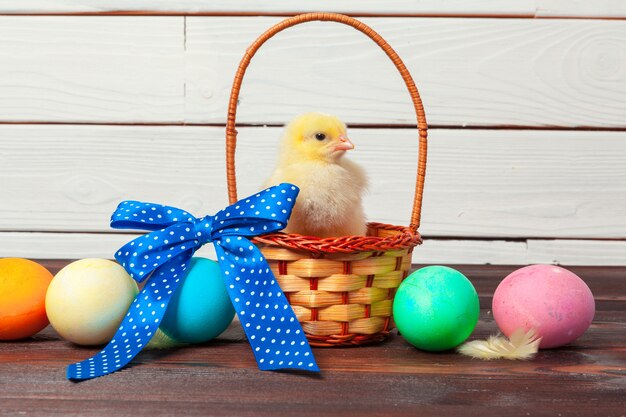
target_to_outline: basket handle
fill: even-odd
[[[332,21],[351,26],[368,36],[382,49],[395,65],[403,79],[410,94],[416,114],[419,137],[419,151],[416,184],[412,211],[409,228],[414,234],[419,227],[420,223],[426,164],[427,146],[427,124],[421,98],[412,78],[406,67],[398,55],[384,39],[370,27],[355,19],[345,15],[330,13],[307,13],[288,18],[273,26],[257,38],[247,49],[238,67],[231,90],[228,111],[226,131],[226,157],[228,194],[231,205],[237,201],[237,188],[235,166],[235,153],[237,134],[235,126],[238,98],[244,74],[251,60],[258,50],[265,42],[278,33],[292,26],[312,21]]]

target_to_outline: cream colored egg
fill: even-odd
[[[109,260],[92,258],[76,261],[68,265],[58,272],[49,285],[46,296],[46,312],[53,328],[65,339],[80,345],[97,345],[107,343],[113,337],[128,309],[138,292],[138,288],[136,283],[118,263]]]

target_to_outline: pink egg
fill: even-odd
[[[502,332],[508,337],[518,328],[526,330],[534,328],[542,338],[539,348],[551,348],[561,346],[571,342],[581,336],[589,328],[595,313],[595,303],[589,287],[578,276],[563,268],[550,265],[532,265],[517,270],[508,275],[499,285],[494,294],[492,308],[495,321]]]

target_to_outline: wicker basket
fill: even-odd
[[[247,50],[237,70],[230,95],[226,134],[227,181],[230,204],[237,201],[235,165],[236,130],[235,125],[238,98],[244,74],[251,60],[261,45],[279,32],[292,26],[311,21],[332,21],[348,25],[365,34],[380,46],[398,69],[410,93],[416,114],[419,137],[419,160],[411,221],[408,227],[369,222],[367,236],[345,236],[334,238],[319,238],[281,233],[266,235],[256,238],[255,242],[265,256],[302,325],[311,345],[322,346],[358,345],[386,339],[393,325],[391,320],[392,304],[395,291],[410,269],[412,248],[422,242],[418,231],[425,174],[427,143],[427,125],[420,96],[408,71],[399,57],[383,38],[362,22],[347,16],[329,13],[309,13],[285,19],[262,34]]]

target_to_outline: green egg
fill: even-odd
[[[428,266],[414,272],[405,279],[398,289],[394,299],[393,308],[393,317],[400,334],[410,343],[417,348],[428,351],[441,351],[451,349],[461,344],[471,335],[478,321],[480,308],[477,292],[470,281],[460,272],[448,267],[440,266]]]

